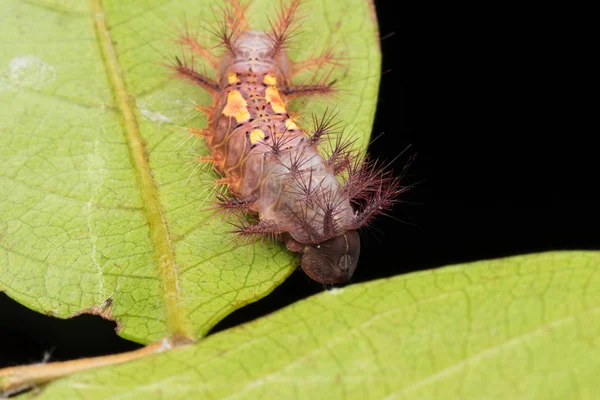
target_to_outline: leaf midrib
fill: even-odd
[[[124,132],[133,166],[135,170],[149,227],[150,236],[158,266],[159,277],[161,281],[166,310],[166,322],[169,334],[175,336],[182,336],[190,339],[194,337],[192,329],[183,307],[178,282],[178,272],[176,267],[174,251],[162,208],[160,203],[158,188],[153,178],[147,156],[144,141],[141,135],[135,111],[135,99],[127,90],[122,72],[102,7],[102,0],[90,0],[92,9],[94,13],[94,27],[104,64],[118,108],[123,120]]]

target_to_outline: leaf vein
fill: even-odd
[[[170,235],[161,205],[158,188],[151,172],[144,140],[141,135],[136,114],[135,99],[127,90],[123,74],[104,14],[101,0],[93,0],[92,4],[95,18],[95,30],[105,66],[124,125],[124,133],[126,137],[132,162],[137,175],[143,202],[145,207],[151,238],[155,252],[165,303],[168,331],[175,336],[182,336],[190,338],[194,337],[191,325],[184,308],[179,287],[179,277]]]

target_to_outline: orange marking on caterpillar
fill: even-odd
[[[286,107],[284,102],[281,98],[280,94],[275,86],[271,86],[266,88],[265,93],[265,97],[266,101],[270,104],[272,108],[275,113],[286,113]]]
[[[223,115],[230,117],[234,117],[238,123],[244,122],[250,119],[250,115],[248,111],[246,100],[238,90],[234,90],[228,93],[226,106],[223,110]]]
[[[230,85],[233,84],[240,82],[240,81],[236,73],[230,72],[228,75],[228,82]]]
[[[274,74],[273,73],[270,73],[266,74],[263,80],[264,83],[268,85],[273,86],[277,84],[277,80]]]

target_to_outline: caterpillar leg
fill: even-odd
[[[197,41],[192,33],[187,31],[180,37],[179,43],[190,48],[194,53],[198,55],[210,65],[213,70],[217,71],[219,67],[219,62],[217,57],[209,50],[204,46]]]
[[[215,185],[230,185],[228,186],[234,185],[237,183],[238,183],[239,178],[235,178],[230,176],[230,177],[221,178],[214,181]]]
[[[250,27],[245,17],[245,13],[250,4],[250,1],[246,2],[246,4],[242,4],[239,0],[229,0],[230,5],[231,3],[232,10],[226,13],[227,22],[231,30],[239,29],[241,31],[246,31],[250,29]]]
[[[214,107],[210,106],[206,106],[196,105],[195,107],[197,111],[198,111],[207,115],[207,116],[211,115],[214,110]]]
[[[337,79],[328,80],[335,66],[344,68],[340,58],[334,56],[332,48],[328,48],[322,55],[295,63],[291,76],[293,78],[306,71],[316,68],[316,74],[325,64],[330,64],[333,66],[318,83],[299,85],[290,85],[284,92],[287,96],[291,98],[303,96],[307,96],[321,94],[329,94],[335,91],[334,85],[337,83]]]
[[[242,241],[248,241],[254,239],[273,239],[281,233],[281,230],[274,222],[263,220],[255,224],[251,224],[241,219],[239,223],[231,223],[235,228],[230,232],[237,234]]]
[[[202,137],[207,138],[212,137],[212,134],[209,129],[204,129],[188,128],[188,133],[192,134],[193,135]]]
[[[215,156],[210,155],[208,156],[199,156],[197,160],[202,163],[216,163],[222,160],[220,159],[222,158]]]
[[[293,78],[302,73],[316,68],[318,69],[323,67],[325,65],[330,65],[334,67],[345,67],[342,59],[334,54],[334,48],[329,46],[321,55],[304,60],[296,62],[294,64],[292,72],[292,78]]]
[[[172,67],[176,72],[179,76],[192,82],[200,86],[206,90],[214,97],[215,97],[220,89],[218,83],[206,76],[201,74],[195,70],[193,66],[189,65],[187,62],[183,61],[177,57],[175,57],[175,65]]]
[[[252,196],[245,198],[228,198],[222,197],[218,200],[217,205],[221,210],[228,211],[248,211],[251,204],[255,202],[257,198]]]
[[[292,80],[309,71],[314,71],[313,81],[302,84],[292,84],[283,92],[290,98],[305,96],[329,94],[335,91],[334,88],[339,79],[331,79],[332,73],[340,69],[345,71],[344,76],[346,76],[348,69],[348,59],[342,56],[338,50],[340,45],[330,43],[331,37],[328,40],[329,43],[321,53],[315,53],[309,58],[302,60],[294,61],[290,77]],[[339,20],[337,26],[334,30],[339,29],[340,23]],[[319,73],[325,69],[324,75]]]
[[[333,93],[335,90],[334,86],[337,82],[337,79],[335,79],[326,84],[304,85],[288,85],[284,90],[283,88],[283,93],[286,95],[288,99],[293,99],[299,97],[305,96],[324,95]]]

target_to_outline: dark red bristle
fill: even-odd
[[[399,180],[395,179],[390,182],[390,183],[382,185],[377,192],[372,192],[372,194],[369,198],[365,199],[365,206],[361,208],[356,215],[350,228],[353,229],[357,229],[367,225],[378,215],[385,215],[392,205],[397,202],[397,197],[408,189],[400,186]]]
[[[242,33],[246,28],[247,23],[244,18],[244,12],[248,6],[248,3],[243,7],[236,1],[232,0],[232,7],[222,6],[218,6],[221,16],[216,18],[218,22],[216,23],[214,28],[210,26],[206,28],[217,40],[217,45],[214,47],[223,47],[233,54],[236,54],[235,42],[240,33]]]
[[[214,96],[219,89],[219,84],[207,76],[196,71],[192,57],[189,62],[186,58],[180,59],[179,57],[175,56],[172,63],[167,67],[175,72],[176,76],[182,78],[200,86],[206,90],[212,95]]]
[[[303,168],[309,161],[315,157],[306,155],[306,149],[304,146],[301,151],[297,152],[288,152],[286,156],[279,157],[275,159],[278,164],[286,168],[286,171],[281,173],[281,175],[288,175],[294,178],[300,176],[301,172],[303,172]]]
[[[332,71],[330,71],[325,77],[318,79],[313,79],[300,84],[292,84],[283,89],[282,91],[290,100],[302,96],[318,96],[335,97],[333,96],[341,92],[337,87],[338,79],[329,80],[329,76]]]
[[[272,221],[260,220],[256,217],[252,216],[249,217],[239,216],[237,222],[227,221],[234,228],[229,232],[235,234],[237,244],[253,242],[258,240],[262,241],[267,240],[276,240],[277,238],[284,230],[278,227],[276,223]]]
[[[264,143],[268,149],[267,153],[270,158],[276,159],[282,155],[285,151],[290,149],[292,143],[296,136],[290,134],[287,130],[282,133],[278,133],[274,130],[271,130],[269,137],[269,140],[265,140]]]
[[[309,218],[308,213],[308,209],[307,204],[300,202],[299,205],[298,210],[294,210],[290,208],[287,208],[291,216],[292,221],[297,227],[302,229],[308,236],[309,240],[314,243],[320,241],[319,233],[318,228],[316,225],[316,214],[313,213],[313,216]]]
[[[296,176],[292,176],[292,184],[285,188],[286,192],[290,193],[299,197],[300,197],[302,202],[308,205],[312,204],[322,187],[324,180],[320,180],[318,184],[314,184],[313,177],[313,170],[311,169]],[[304,178],[304,173],[308,173],[308,179]]]
[[[363,157],[356,157],[347,164],[346,169],[348,174],[344,186],[344,190],[352,202],[370,197],[372,192],[378,191],[382,183],[392,178],[390,170],[376,160],[371,160],[367,155]]]
[[[289,47],[291,39],[298,34],[298,29],[296,13],[301,1],[299,0],[292,0],[290,4],[286,7],[283,6],[283,2],[280,2],[280,11],[277,15],[277,21],[275,22],[269,19],[270,30],[268,36],[272,43],[270,55],[274,57],[281,51]]]
[[[329,238],[339,235],[339,226],[336,222],[335,216],[341,212],[345,198],[336,190],[327,189],[329,190],[321,190],[318,196],[316,196],[314,201],[323,216],[323,228],[325,237]]]
[[[327,107],[323,115],[320,119],[314,114],[312,116],[313,127],[309,138],[311,144],[317,145],[321,143],[326,136],[336,133],[340,133],[340,121],[335,121],[335,119],[339,113],[339,111],[330,111]]]
[[[228,216],[232,214],[243,213],[248,213],[250,204],[254,203],[258,199],[255,197],[243,198],[233,197],[229,197],[223,194],[219,193],[217,196],[217,201],[213,208],[216,212],[220,214],[224,214]]]
[[[353,148],[353,147],[357,140],[341,132],[334,140],[329,142],[329,147],[328,152],[329,156],[326,163],[333,168],[334,174],[338,175],[347,170],[359,157],[357,152]]]
[[[407,171],[415,156],[412,156],[403,169],[402,173],[398,176],[393,176],[388,164],[384,165],[374,162],[362,161],[362,165],[352,172],[349,179],[344,188],[350,197],[352,202],[358,207],[357,213],[349,229],[356,229],[368,225],[376,215],[385,215],[392,205],[399,202],[399,196],[415,185],[402,186],[401,183]]]

